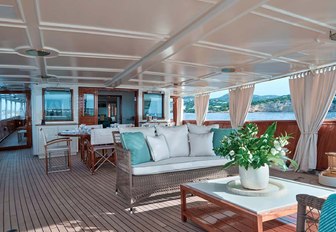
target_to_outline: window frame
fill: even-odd
[[[65,89],[63,88],[46,88],[42,88],[42,117],[45,122],[60,122],[67,121],[65,122],[73,121],[74,119],[74,112],[73,95],[73,89],[69,89],[69,90],[71,97],[71,118],[68,120],[47,120],[45,116],[45,92],[48,91],[65,91]]]
[[[142,93],[142,114],[144,121],[146,118],[145,111],[144,106],[145,108],[145,94],[151,94],[160,95],[162,96],[162,100],[161,104],[162,108],[162,117],[159,117],[156,119],[165,120],[165,113],[164,104],[165,94],[161,92],[151,92],[147,91]]]

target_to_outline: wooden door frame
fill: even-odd
[[[96,88],[92,87],[91,88],[85,87],[80,87],[79,85],[78,94],[78,121],[80,125],[81,123],[81,111],[82,109],[80,95],[82,93],[81,90],[85,90],[92,91],[91,94],[94,90],[95,94],[95,114],[97,118],[96,119],[96,125],[98,122],[98,95],[99,91],[103,91],[124,92],[133,92],[134,94],[134,113],[135,111],[134,125],[137,126],[139,125],[138,105],[139,94],[139,90],[134,89],[130,89],[124,88],[126,89],[118,88],[113,89],[109,88],[97,87]]]
[[[97,88],[79,87],[78,90],[78,123],[81,124],[93,125],[98,123],[98,90]],[[83,115],[84,109],[84,94],[93,94],[94,96],[94,116],[85,116]]]
[[[26,96],[26,107],[25,118],[26,122],[27,138],[27,143],[26,145],[14,146],[4,147],[0,147],[0,151],[11,150],[15,150],[31,148],[32,146],[32,125],[31,106],[31,90],[0,90],[0,94],[25,94]]]

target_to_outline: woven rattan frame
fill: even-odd
[[[153,197],[157,197],[158,195],[178,192],[180,184],[191,182],[196,182],[225,177],[238,171],[234,168],[224,170],[223,167],[215,167],[192,170],[150,175],[132,175],[130,152],[120,147],[115,147],[117,156],[116,169],[116,191],[125,197],[128,202],[131,209],[141,202],[150,200]]]
[[[325,201],[325,199],[323,199],[305,194],[297,194],[296,198],[298,202],[297,221],[297,225],[296,230],[297,232],[316,231],[318,230],[318,225],[320,216],[320,212],[322,208],[322,206]]]

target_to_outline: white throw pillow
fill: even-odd
[[[170,157],[172,157],[189,156],[188,131],[187,127],[188,126],[184,125],[183,126],[171,127],[157,127],[157,134],[159,135],[163,135],[165,138],[169,149],[170,155]]]
[[[155,128],[153,127],[120,127],[119,130],[120,133],[131,132],[142,132],[145,138],[148,136],[155,136]]]
[[[195,134],[189,133],[190,149],[190,156],[215,156],[215,154],[213,150],[213,132],[209,132],[211,133]]]
[[[209,133],[212,128],[214,128],[218,129],[219,128],[219,124],[214,124],[206,126],[200,126],[193,124],[188,124],[188,128],[190,133],[196,134],[200,134]]]
[[[169,149],[164,136],[162,135],[158,135],[160,136],[147,136],[147,142],[150,149],[151,155],[153,160],[156,161],[164,160],[169,158]]]

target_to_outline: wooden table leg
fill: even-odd
[[[258,215],[256,217],[256,231],[259,232],[263,232],[263,225],[262,216]]]
[[[185,213],[187,208],[186,207],[186,193],[185,189],[181,186],[181,190],[180,188],[181,194],[181,219],[184,223],[185,222],[187,221],[187,217],[183,214]]]

